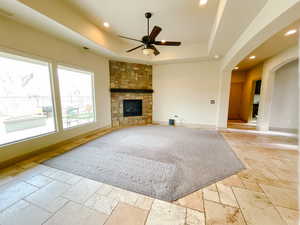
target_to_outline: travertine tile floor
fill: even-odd
[[[235,152],[248,168],[239,173],[191,194],[172,203],[168,203],[124,190],[39,164],[44,160],[69,150],[76,146],[103,135],[102,133],[81,139],[71,144],[62,147],[56,151],[42,154],[11,167],[0,171],[0,225],[7,225],[109,225],[244,225],[297,225],[299,212],[298,199],[298,151],[291,150],[290,145],[296,148],[297,140],[295,136],[283,136],[242,132],[229,130],[224,130],[222,133]]]

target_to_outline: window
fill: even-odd
[[[63,124],[64,129],[88,123],[93,122],[95,119],[94,109],[93,86],[93,74],[88,72],[80,71],[60,66],[58,68],[58,73],[60,92],[62,110]]]
[[[0,145],[6,144],[56,131],[53,106],[51,86],[50,71],[48,63],[29,59],[0,52]]]

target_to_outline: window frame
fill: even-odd
[[[61,95],[60,91],[61,89],[59,81],[59,74],[58,70],[61,69],[63,69],[79,73],[84,73],[91,76],[91,86],[92,92],[91,90],[92,95],[93,113],[94,118],[93,121],[81,124],[80,124],[70,127],[63,128],[63,119],[62,115],[60,120],[61,124],[61,127],[63,131],[71,130],[74,129],[88,125],[93,124],[95,124],[97,121],[96,105],[95,92],[95,85],[94,72],[89,70],[83,69],[79,67],[71,65],[61,64],[63,63],[58,63],[56,66],[57,86],[58,94],[59,96],[61,115],[63,114],[62,109],[62,102]]]
[[[0,56],[13,59],[35,64],[44,65],[48,67],[50,86],[50,91],[53,113],[54,131],[48,132],[41,134],[28,137],[13,141],[1,144],[0,143],[0,147],[3,147],[23,142],[35,139],[53,134],[59,133],[59,129],[57,115],[57,109],[56,105],[57,103],[55,97],[55,89],[53,71],[53,63],[51,63],[51,61],[37,57],[31,55],[23,54],[13,51],[6,51],[0,48]]]

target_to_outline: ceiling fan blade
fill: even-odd
[[[117,35],[121,38],[131,40],[139,42],[143,42],[140,40],[132,38],[119,35]]]
[[[181,44],[181,42],[167,41],[161,42],[163,41],[155,41],[154,44],[157,45],[173,46],[180,46]]]
[[[154,54],[155,56],[160,54],[160,53],[156,47],[152,45],[149,47],[154,50]]]
[[[141,45],[139,46],[138,46],[132,49],[126,51],[126,52],[130,52],[135,50],[144,46],[145,45]]]
[[[156,37],[158,36],[162,29],[163,28],[157,27],[159,26],[154,26],[154,27],[149,36],[149,40],[150,42],[154,42]]]

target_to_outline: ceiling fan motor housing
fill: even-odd
[[[149,36],[145,35],[147,36],[143,36],[142,41],[145,45],[146,44],[149,42]]]

